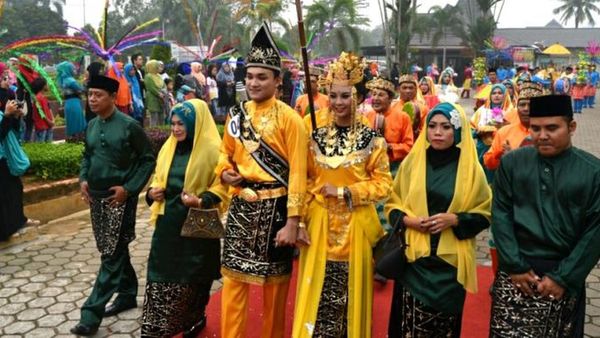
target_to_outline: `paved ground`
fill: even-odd
[[[27,235],[29,238],[16,245],[8,246],[0,244],[0,337],[68,337],[70,328],[77,323],[80,315],[79,308],[89,294],[99,266],[99,255],[96,249],[87,212],[82,212],[61,220],[57,220]],[[141,205],[138,211],[137,231],[138,237],[130,246],[133,264],[138,274],[140,283],[138,304],[142,306],[146,272],[146,264],[152,230],[147,224],[149,213],[145,206]],[[597,137],[600,126],[600,109],[596,108],[576,117],[579,126],[575,139],[576,145],[600,157],[600,144]],[[140,337],[139,320],[141,316],[140,308],[104,320],[97,337]],[[587,294],[586,337],[600,337],[600,266],[592,271],[587,281]],[[490,234],[484,232],[478,239],[477,253],[480,264],[489,264],[489,255],[487,243]],[[214,282],[213,290],[220,288],[220,282]]]

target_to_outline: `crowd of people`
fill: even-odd
[[[81,308],[80,322],[70,331],[78,335],[95,335],[103,318],[136,307],[138,280],[130,259],[128,245],[135,237],[137,198],[143,189],[155,228],[151,243],[142,319],[142,337],[197,336],[209,319],[205,314],[213,281],[222,277],[221,338],[246,337],[251,284],[262,287],[262,337],[285,337],[286,304],[289,287],[297,288],[291,337],[371,338],[374,306],[391,306],[388,337],[460,337],[465,295],[477,292],[475,237],[490,226],[498,256],[493,287],[490,337],[582,337],[585,314],[585,280],[600,258],[600,159],[572,145],[579,105],[575,86],[568,92],[535,80],[535,74],[523,68],[510,80],[499,81],[495,68],[488,71],[489,94],[479,103],[471,118],[457,102],[459,97],[452,68],[421,77],[400,73],[392,80],[380,76],[363,58],[345,52],[327,66],[311,68],[309,87],[303,95],[299,68],[284,69],[278,49],[265,23],[255,36],[247,56],[236,61],[234,70],[229,63],[180,65],[176,79],[167,77],[163,63],[133,54],[130,64],[90,64],[84,86],[74,79],[74,66],[68,62],[57,65],[58,83],[64,94],[67,135],[85,132],[85,149],[80,174],[81,197],[90,205],[91,223],[102,262],[91,294]],[[8,191],[23,190],[19,178],[26,164],[17,142],[23,113],[17,101],[7,99],[0,114],[0,176],[13,179]],[[393,295],[387,304],[373,304],[373,286],[376,276],[373,249],[386,233],[401,231],[407,244],[398,257]],[[223,239],[188,233],[194,210],[208,218],[226,215]],[[172,132],[156,157],[143,127],[147,117],[151,126],[169,123]],[[3,218],[23,224],[27,219],[10,202],[0,203]],[[38,139],[51,140],[51,117],[34,124]],[[597,82],[591,74],[585,103],[593,107]],[[295,247],[299,248],[297,285],[290,285]],[[31,78],[33,93],[41,93],[47,83]],[[216,122],[224,122],[224,135],[220,137]],[[85,111],[79,94],[87,92]],[[316,104],[311,112],[308,94]],[[39,97],[44,114],[48,105]]]

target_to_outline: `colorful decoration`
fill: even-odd
[[[42,119],[46,120],[46,117],[42,108],[41,105],[37,99],[36,95],[29,84],[29,83],[25,77],[21,73],[18,69],[10,65],[8,65],[9,69],[14,73],[19,81],[20,81],[24,88],[29,94],[33,102],[36,106],[37,110],[42,118]]]
[[[27,62],[26,66],[30,68],[36,72],[42,77],[46,80],[47,85],[50,91],[56,100],[62,105],[62,98],[60,93],[54,81],[44,69],[44,68],[40,66],[38,62],[30,56],[24,54],[19,58]]]
[[[578,53],[579,60],[577,65],[576,84],[586,84],[588,80],[587,77],[588,66],[590,65],[590,58],[589,54],[582,52]]]
[[[594,63],[600,63],[600,44],[599,42],[594,40],[595,41],[589,41],[587,46],[585,50],[589,55],[590,57],[590,61]]]
[[[476,85],[478,85],[482,84],[485,77],[487,73],[487,61],[485,57],[479,57],[474,59],[473,64],[474,73],[473,74],[473,80]]]
[[[48,35],[44,36],[38,36],[24,39],[16,41],[7,45],[0,49],[0,53],[6,52],[10,50],[16,50],[21,49],[32,46],[44,44],[55,44],[60,43],[64,46],[68,46],[76,48],[85,46],[86,40],[82,37],[78,36],[74,37],[62,35]]]

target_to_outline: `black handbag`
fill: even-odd
[[[196,238],[218,239],[224,237],[225,233],[225,230],[221,221],[218,209],[215,208],[209,209],[189,208],[187,217],[182,227],[180,235],[183,237]]]
[[[387,233],[379,240],[374,249],[373,255],[375,262],[375,271],[379,274],[389,279],[396,279],[400,277],[407,262],[405,254],[405,250],[407,246],[405,239],[405,228],[402,221],[402,216],[395,223],[393,230]]]

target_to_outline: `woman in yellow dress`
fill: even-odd
[[[308,159],[308,182],[309,201],[305,216],[307,228],[300,228],[299,238],[310,238],[309,245],[301,249],[297,296],[292,337],[296,338],[309,337],[332,337],[371,338],[371,325],[373,290],[372,286],[373,276],[372,248],[383,233],[375,207],[376,202],[389,196],[392,179],[390,173],[385,140],[373,130],[360,122],[360,117],[356,112],[356,90],[352,86],[362,80],[363,66],[358,58],[351,54],[342,53],[337,61],[331,64],[328,79],[330,105],[328,110],[332,117],[330,123],[316,129],[311,140],[311,153]]]
[[[484,105],[477,109],[470,122],[474,131],[473,135],[476,141],[476,146],[479,160],[485,171],[487,179],[490,184],[493,182],[493,171],[488,169],[484,166],[483,159],[484,154],[489,150],[496,132],[496,131],[509,122],[505,118],[512,109],[512,103],[506,87],[502,84],[494,84],[491,88],[490,94]]]

